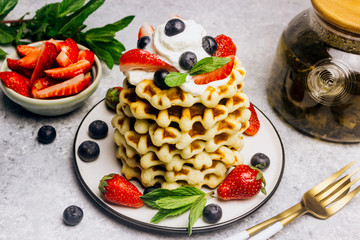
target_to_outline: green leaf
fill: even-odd
[[[198,199],[199,195],[194,195],[192,196],[170,196],[161,198],[156,201],[156,205],[164,209],[175,209],[180,208],[193,203]]]
[[[197,62],[189,72],[190,75],[193,76],[198,75],[216,70],[216,69],[220,68],[230,62],[230,59],[228,58],[214,57],[206,57]]]
[[[2,23],[0,23],[0,44],[8,44],[15,40],[16,38],[16,32],[12,29],[6,25]]]
[[[172,72],[168,74],[165,79],[165,84],[170,87],[174,87],[179,86],[185,82],[188,74],[186,73]]]
[[[16,36],[15,41],[17,45],[18,43],[23,36],[23,32],[27,25],[26,23],[23,23],[20,28],[19,28],[17,33]]]
[[[0,0],[0,20],[3,20],[8,14],[17,4],[18,1],[16,0]]]
[[[113,61],[115,64],[119,64],[119,62],[120,58],[125,50],[125,48],[122,43],[117,40],[113,38],[108,38],[110,39],[106,39],[106,41],[92,41],[88,39],[86,39],[86,42],[91,42],[91,44],[97,46],[101,46],[101,49],[108,52],[112,57]]]
[[[191,205],[188,205],[181,208],[175,209],[160,209],[154,216],[151,220],[151,223],[159,223],[159,222],[167,217],[176,216],[180,215],[185,212],[189,210],[191,207]]]
[[[201,190],[198,188],[190,186],[184,186],[176,189],[172,190],[173,194],[184,195],[190,196],[193,195],[205,195],[205,193]]]
[[[0,59],[2,60],[6,57],[7,53],[0,48]]]
[[[60,3],[58,11],[58,17],[63,17],[70,13],[74,12],[78,10],[84,5],[85,1],[86,0],[64,0]]]
[[[87,43],[92,51],[103,61],[104,61],[108,68],[111,69],[112,69],[113,65],[114,65],[114,61],[112,56],[111,53],[104,49],[98,46],[102,46],[97,44],[96,44],[91,41],[87,41]]]
[[[195,203],[194,203],[190,209],[189,219],[188,224],[188,231],[189,237],[192,233],[192,227],[195,223],[202,215],[203,210],[207,201],[205,195],[199,197],[198,198]]]

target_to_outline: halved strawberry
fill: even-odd
[[[62,66],[60,67],[65,67],[73,63],[69,57],[65,52],[61,51],[57,56],[56,59],[57,65]]]
[[[40,48],[37,52],[37,50],[31,52],[27,55],[22,58],[18,61],[18,65],[24,68],[30,69],[34,69],[38,58],[40,53]]]
[[[217,50],[214,54],[213,56],[220,57],[225,57],[231,55],[236,55],[236,46],[233,42],[231,38],[225,35],[222,34],[215,37],[215,39],[217,43]]]
[[[251,115],[249,121],[250,125],[249,126],[245,131],[244,133],[247,135],[252,136],[256,134],[259,130],[260,126],[259,118],[258,120],[257,114],[253,105],[250,102],[250,105],[248,109],[251,111]]]
[[[32,85],[32,84],[36,79],[41,78],[45,76],[44,71],[45,70],[50,68],[54,65],[57,54],[56,46],[52,43],[48,42],[43,42],[41,46],[39,56],[37,60],[36,65],[30,80],[30,84]]]
[[[69,38],[68,37],[65,41],[57,43],[60,47],[61,51],[59,54],[60,57],[57,57],[57,62],[61,67],[65,67],[73,63],[77,62],[78,58],[79,51],[78,47],[76,43],[73,39]]]
[[[7,87],[24,96],[29,97],[29,91],[27,83],[29,80],[25,77],[16,72],[12,71],[9,71],[5,72],[0,72],[0,78]]]
[[[90,62],[91,65],[93,65],[95,58],[95,56],[93,52],[89,50],[85,49],[86,50],[81,50],[79,53],[78,57],[78,61],[82,60],[86,60]]]
[[[152,25],[151,25],[147,22],[145,22],[140,28],[138,34],[138,39],[144,36],[151,36],[154,31],[154,29]]]
[[[23,67],[19,65],[19,60],[17,59],[12,59],[8,58],[7,61],[8,68],[30,79],[32,74],[32,70],[30,69],[23,68]]]
[[[57,81],[48,77],[42,77],[44,78],[39,78],[35,80],[31,87],[30,91],[31,95],[32,96],[36,95],[36,94],[38,91],[46,88],[59,83],[59,81]]]
[[[16,50],[19,56],[22,57],[26,56],[35,51],[36,52],[40,52],[40,47],[37,47],[25,45],[18,45],[16,48]]]
[[[80,74],[88,72],[91,68],[91,64],[89,61],[85,60],[80,60],[75,63],[68,65],[70,66],[49,69],[44,71],[46,75],[52,78],[64,80],[72,78]]]
[[[124,72],[132,70],[137,70],[154,71],[154,72],[160,69],[162,69],[166,70],[170,72],[177,72],[177,69],[159,58],[157,55],[144,50],[138,49],[132,49],[122,55],[120,59],[120,71]]]
[[[88,74],[84,75],[85,74],[80,74],[70,79],[37,91],[35,91],[33,97],[36,98],[50,98],[68,96],[76,94],[88,87],[89,84],[91,80],[91,76],[89,72]]]
[[[234,55],[228,56],[226,57],[230,59],[231,60],[227,64],[213,71],[198,75],[192,77],[195,83],[200,85],[209,83],[210,82],[223,79],[227,77],[227,76],[231,74],[234,64],[235,56]]]

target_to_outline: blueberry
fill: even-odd
[[[184,31],[185,29],[185,23],[181,20],[177,18],[175,18],[168,21],[165,26],[165,34],[170,37],[178,34]]]
[[[158,185],[153,185],[155,186],[151,186],[144,189],[143,195],[144,195],[153,191],[156,189],[158,189],[162,186]]]
[[[150,37],[148,36],[144,36],[140,38],[139,38],[137,42],[137,48],[140,49],[145,49],[145,48],[151,41]]]
[[[216,204],[210,204],[206,206],[205,207],[203,210],[203,217],[206,222],[211,223],[215,223],[219,221],[221,219],[222,215],[222,210],[220,206]]]
[[[83,142],[82,142],[78,148],[78,155],[81,159],[82,160],[86,162],[90,162],[96,160],[99,155],[100,151],[99,145],[96,142],[88,140]]]
[[[217,43],[215,39],[213,37],[209,36],[205,36],[204,38],[203,36],[202,42],[202,46],[205,51],[210,55],[212,55],[216,52],[217,48]]]
[[[73,205],[71,205],[64,210],[63,215],[63,220],[65,224],[72,226],[74,226],[80,223],[83,217],[83,212],[81,208],[77,206]]]
[[[167,84],[166,86],[165,80],[166,76],[170,73],[166,70],[161,69],[161,70],[156,71],[154,75],[154,81],[155,85],[161,89],[168,89],[170,88]]]
[[[89,126],[88,131],[91,138],[96,139],[101,139],[106,137],[108,132],[108,126],[104,121],[100,120],[94,120]]]
[[[184,52],[180,57],[179,61],[180,67],[184,69],[185,70],[190,70],[197,62],[197,58],[195,54],[195,53],[188,51],[186,52]]]
[[[251,165],[261,170],[264,170],[268,168],[270,164],[270,160],[268,156],[262,153],[257,153],[255,154],[254,154],[250,161]]]
[[[38,131],[38,133],[37,138],[39,142],[46,144],[53,142],[56,137],[56,131],[54,127],[50,126],[42,126]]]

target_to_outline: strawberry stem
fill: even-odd
[[[0,21],[0,23],[6,24],[19,23],[23,23],[31,21],[32,20],[26,19],[23,19],[19,20],[6,20]]]

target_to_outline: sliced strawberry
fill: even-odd
[[[72,78],[80,74],[88,72],[91,68],[91,64],[89,61],[85,60],[79,60],[77,62],[66,67],[53,68],[51,69],[45,70],[45,74],[51,78],[60,79],[64,80]]]
[[[18,65],[24,68],[30,69],[34,69],[38,58],[40,53],[40,48],[39,51],[34,51],[25,56],[18,61]]]
[[[24,96],[29,97],[29,89],[27,83],[29,80],[25,77],[16,72],[12,71],[11,72],[7,71],[9,72],[0,72],[0,78],[7,87]]]
[[[168,71],[171,72],[177,71],[177,69],[159,58],[157,55],[144,50],[138,49],[132,49],[122,55],[120,59],[120,71],[124,72],[132,70],[139,70],[154,71],[154,72],[160,69],[163,69]]]
[[[65,67],[73,63],[69,57],[65,52],[62,51],[57,55],[56,60],[58,66]]]
[[[236,55],[236,46],[233,42],[231,38],[225,35],[222,34],[216,37],[215,38],[215,39],[217,43],[217,50],[214,54],[213,56],[220,57],[225,57],[231,55]]]
[[[40,52],[40,47],[37,47],[25,45],[18,45],[16,48],[16,50],[19,56],[22,57],[26,56],[35,51],[36,52]]]
[[[95,56],[93,52],[89,50],[85,49],[87,50],[81,50],[79,53],[78,57],[78,61],[81,60],[85,60],[89,61],[91,65],[93,65],[95,58]]]
[[[36,98],[42,98],[40,99],[46,98],[61,97],[73,95],[78,93],[88,87],[89,84],[91,80],[91,76],[89,72],[88,74],[84,75],[85,74],[80,74],[70,79],[37,91],[35,91],[33,97]]]
[[[19,65],[19,60],[15,59],[12,59],[8,58],[7,61],[8,68],[30,79],[32,74],[32,70],[30,69],[23,68],[23,67]]]
[[[58,59],[57,57],[57,61],[60,66],[65,67],[73,63],[77,62],[78,58],[79,51],[78,47],[76,43],[73,39],[69,38],[68,37],[65,41],[57,43],[60,45],[61,52],[58,54],[66,55],[67,57],[66,59],[65,56],[58,57],[60,58]]]
[[[47,41],[53,43],[56,47],[58,53],[62,52],[61,51],[61,44],[62,42],[57,41],[51,38],[51,39]]]
[[[37,60],[35,68],[30,80],[30,84],[32,84],[36,79],[40,78],[45,77],[44,69],[45,70],[53,67],[57,54],[56,46],[53,43],[49,42],[43,42],[41,46],[39,56]]]
[[[154,30],[153,26],[146,22],[140,27],[138,34],[138,39],[144,36],[151,36],[154,31]]]
[[[59,83],[59,81],[57,81],[48,77],[43,77],[45,78],[39,78],[35,80],[31,87],[30,94],[31,92],[31,96],[35,96],[38,91],[46,88]]]
[[[227,64],[213,71],[206,73],[194,76],[193,75],[193,79],[195,83],[200,85],[209,83],[210,82],[223,79],[227,77],[232,71],[234,64],[235,56],[233,55],[229,56],[226,57],[230,59],[231,60]]]
[[[259,131],[260,127],[260,123],[255,110],[254,106],[250,103],[250,105],[248,109],[251,111],[251,115],[249,121],[250,125],[249,126],[245,131],[244,133],[247,135],[252,136],[256,134]]]

